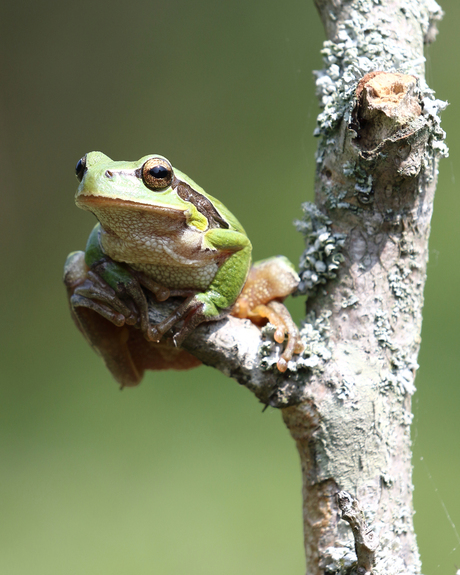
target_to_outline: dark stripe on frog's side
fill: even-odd
[[[195,190],[188,184],[174,176],[171,185],[177,192],[178,196],[183,200],[192,203],[200,213],[206,217],[209,223],[209,228],[222,228],[229,229],[230,226],[214,207],[210,200]]]
[[[207,218],[210,229],[219,228],[229,229],[230,227],[229,223],[223,218],[207,198],[195,190],[188,184],[174,175],[171,183],[171,187],[174,188],[181,199],[194,205],[199,212]],[[142,168],[137,168],[134,172],[134,174],[137,178],[142,179]]]

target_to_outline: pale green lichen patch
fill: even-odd
[[[379,384],[379,390],[381,394],[399,396],[401,403],[407,395],[412,395],[416,390],[414,384],[414,378],[418,365],[416,361],[416,349],[397,344],[394,338],[394,327],[399,323],[409,325],[411,329],[420,321],[423,298],[422,292],[424,279],[424,274],[420,273],[420,255],[412,242],[408,240],[408,234],[404,231],[399,242],[399,257],[387,274],[388,285],[393,298],[390,311],[386,311],[379,307],[375,310],[374,319],[374,334],[380,347],[388,351],[389,369],[383,370]],[[400,422],[401,426],[409,426],[412,420],[412,414],[404,409],[401,414]]]
[[[430,136],[423,159],[423,164],[425,175],[427,182],[432,182],[437,173],[434,164],[436,157],[448,157],[449,150],[445,142],[445,138],[446,134],[440,125],[441,120],[439,114],[442,111],[447,107],[447,103],[434,98],[432,90],[426,89],[423,101],[423,114],[431,123],[431,127]]]
[[[354,380],[350,378],[342,377],[341,384],[336,393],[338,399],[344,400],[348,399],[352,400],[356,398],[356,385]]]
[[[307,202],[302,205],[304,213],[303,219],[295,222],[297,229],[304,235],[306,248],[300,259],[299,274],[301,280],[298,289],[297,294],[313,295],[319,286],[336,277],[338,268],[343,259],[341,252],[347,235],[331,231],[331,220],[320,211],[314,204]]]
[[[373,177],[366,168],[363,162],[347,160],[342,167],[342,173],[345,178],[350,178],[353,183],[348,191],[346,188],[339,189],[335,184],[333,187],[332,182],[321,182],[321,191],[327,200],[326,205],[329,209],[346,209],[358,214],[363,212],[362,207],[346,201],[345,200],[349,194],[350,199],[353,196],[357,198],[361,205],[370,204],[374,201],[374,194]]]
[[[288,362],[288,372],[293,375],[300,371],[310,370],[312,373],[319,374],[323,371],[324,365],[331,357],[331,353],[327,345],[330,330],[329,319],[331,312],[327,310],[317,318],[312,311],[307,315],[300,331],[301,338],[304,345],[304,351],[300,354],[294,356],[292,360]],[[265,371],[271,369],[277,369],[276,364],[283,350],[283,345],[275,342],[274,337],[275,327],[269,323],[262,328],[262,336],[263,340],[259,348],[259,354],[262,358],[260,364],[261,368]]]
[[[406,314],[412,317],[420,312],[422,304],[420,293],[419,293],[422,288],[422,279],[418,280],[415,285],[411,278],[412,271],[420,267],[417,262],[409,260],[408,264],[403,260],[396,263],[388,274],[388,280],[390,288],[395,298],[395,302],[392,308],[391,314],[393,319],[397,319],[402,314]]]
[[[392,393],[401,398],[401,400],[408,395],[412,395],[416,390],[414,383],[414,374],[418,367],[411,351],[405,351],[391,339],[393,331],[387,313],[381,309],[377,309],[374,320],[374,334],[380,346],[390,351],[390,370],[386,372],[382,373],[379,385],[380,392],[385,395]],[[404,415],[404,421],[400,421],[404,425],[410,423]]]
[[[350,540],[350,547],[328,547],[324,553],[325,573],[337,575],[349,573],[351,568],[357,564],[357,557],[355,551],[354,551],[352,542]]]
[[[408,369],[398,371],[398,373],[389,373],[383,376],[379,383],[379,389],[382,394],[387,395],[390,393],[401,396],[403,399],[407,394],[412,395],[416,390],[413,380],[413,372]]]
[[[359,392],[358,394],[356,383],[354,379],[348,376],[349,377],[342,377],[340,383],[335,392],[336,397],[343,402],[347,401],[351,409],[359,409]]]
[[[352,294],[341,302],[341,307],[344,309],[355,306],[359,301],[359,298],[354,294]]]
[[[390,349],[392,351],[396,351],[399,347],[391,340],[392,330],[391,325],[388,316],[387,312],[382,309],[377,309],[375,313],[374,326],[374,334],[378,342],[381,347]]]
[[[420,47],[416,40],[400,42],[394,31],[399,28],[394,23],[395,18],[405,22],[407,14],[415,15],[424,35],[429,33],[432,22],[440,18],[443,12],[434,0],[408,0],[403,10],[396,14],[389,14],[381,2],[374,2],[370,0],[360,0],[354,2],[348,19],[339,23],[334,41],[324,41],[322,53],[326,69],[316,72],[316,87],[323,111],[319,116],[315,135],[328,134],[343,117],[347,117],[352,109],[356,85],[359,79],[369,72],[380,70],[388,72],[396,71],[408,74],[423,75],[425,58],[420,57]],[[373,4],[381,7],[378,18],[369,19],[369,13]]]

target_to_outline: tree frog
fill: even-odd
[[[201,322],[221,319],[230,313],[260,324],[268,320],[276,326],[275,339],[282,344],[287,334],[288,342],[277,364],[280,371],[284,371],[293,354],[302,351],[298,330],[281,301],[296,289],[299,279],[291,263],[284,257],[272,258],[251,266],[251,244],[241,224],[223,204],[208,194],[185,174],[174,168],[165,157],[153,154],[145,156],[138,161],[114,161],[102,153],[96,151],[86,154],[76,165],[76,175],[80,183],[75,198],[77,206],[94,214],[99,221],[90,234],[85,252],[72,252],[67,259],[64,271],[64,280],[74,321],[90,343],[102,357],[115,379],[123,386],[138,385],[145,369],[185,369],[199,365],[199,361],[179,346]],[[152,294],[160,302],[174,295],[184,299],[167,319],[155,325],[150,322],[148,312],[148,299]],[[173,329],[172,338],[163,337]]]

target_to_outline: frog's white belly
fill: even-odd
[[[182,228],[175,230],[175,234],[146,233],[144,226],[136,226],[137,220],[129,229],[129,233],[124,233],[124,228],[114,226],[109,230],[101,229],[100,240],[105,253],[116,261],[125,262],[135,269],[143,272],[159,283],[171,289],[186,289],[203,290],[208,287],[222,262],[222,258],[216,250],[203,248],[203,242],[204,234],[192,229]]]
[[[145,273],[160,284],[171,289],[190,289],[202,291],[206,290],[212,281],[218,270],[218,263],[213,263],[200,267],[190,266],[175,266],[156,264],[130,264],[132,268]]]

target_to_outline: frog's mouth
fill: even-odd
[[[178,207],[164,206],[158,204],[153,205],[116,198],[111,198],[104,196],[79,194],[76,198],[76,205],[81,208],[92,212],[96,215],[101,211],[109,210],[114,213],[121,212],[139,212],[159,216],[163,216],[172,219],[186,220],[186,210],[182,209]]]

